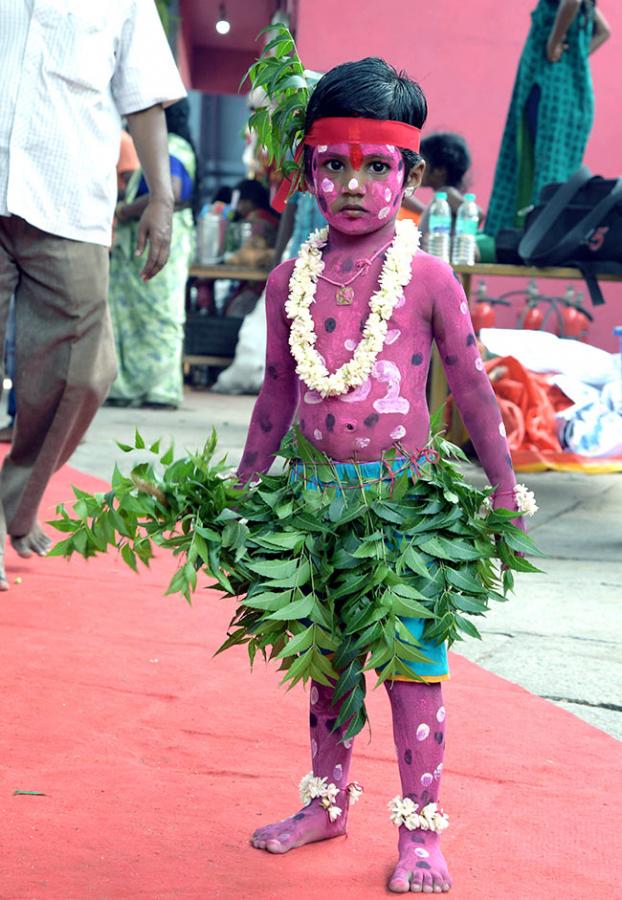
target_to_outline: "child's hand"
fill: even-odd
[[[552,41],[550,37],[547,43],[547,58],[549,62],[554,63],[558,62],[568,48],[568,44],[562,40],[563,41]]]

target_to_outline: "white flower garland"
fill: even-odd
[[[320,804],[327,812],[330,822],[334,822],[343,812],[342,808],[335,804],[340,790],[334,783],[327,783],[327,777],[314,776],[311,771],[301,779],[299,787],[300,796],[303,806],[307,806],[315,799],[320,799]],[[363,789],[360,784],[353,782],[346,787],[350,804],[354,805],[363,793]]]
[[[535,496],[533,492],[528,489],[524,484],[516,484],[513,489],[514,497],[516,501],[518,511],[522,514],[528,516],[532,516],[538,511],[538,507],[535,501]]]
[[[429,803],[418,812],[419,807],[410,797],[403,798],[398,795],[388,802],[391,821],[398,827],[403,825],[410,831],[418,829],[440,833],[449,826],[449,818],[436,803]]]
[[[331,374],[316,349],[317,336],[310,310],[315,298],[318,277],[325,268],[321,252],[327,241],[328,227],[318,230],[302,245],[289,282],[289,296],[285,306],[287,317],[292,320],[289,343],[296,365],[297,376],[311,389],[318,392],[322,397],[339,396],[360,385],[368,378],[384,343],[390,318],[412,276],[412,260],[418,249],[420,237],[419,232],[412,220],[401,220],[396,223],[395,238],[388,250],[379,281],[380,287],[369,300],[370,312],[365,325],[362,338],[349,361]]]

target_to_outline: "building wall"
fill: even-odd
[[[529,14],[536,0],[427,0],[385,0],[380,4],[341,0],[337,19],[334,0],[298,0],[297,44],[305,66],[323,72],[337,63],[370,55],[380,55],[418,80],[427,95],[430,112],[426,130],[450,129],[464,134],[473,154],[472,188],[485,209],[492,185],[496,160],[518,61],[529,26]],[[620,75],[620,43],[622,39],[622,5],[616,0],[600,0],[600,7],[613,28],[613,38],[593,57],[593,74],[596,96],[596,119],[585,160],[595,173],[611,176],[622,174],[622,79]],[[610,332],[614,324],[622,324],[622,285],[606,287],[607,307],[596,312],[597,320],[590,333],[591,341],[612,351],[617,346]],[[517,282],[496,280],[489,285],[491,294],[517,287]],[[542,282],[541,286],[563,294],[564,284]],[[500,318],[500,324],[512,325],[517,311]]]

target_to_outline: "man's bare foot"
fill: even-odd
[[[390,891],[398,893],[414,892],[435,893],[449,892],[452,884],[445,860],[440,850],[439,837],[437,833],[418,830],[409,832],[402,825],[400,829],[399,850],[399,860],[388,885]]]
[[[10,535],[11,544],[18,555],[23,558],[29,558],[34,554],[41,556],[46,556],[51,546],[52,542],[50,538],[44,533],[39,523],[36,523],[28,534],[21,536]]]
[[[254,848],[266,850],[271,853],[285,853],[291,850],[309,843],[325,840],[345,834],[347,822],[347,802],[342,795],[342,800],[336,800],[337,804],[343,808],[342,814],[334,823],[330,822],[326,809],[320,806],[319,800],[315,800],[308,806],[303,808],[295,815],[276,823],[257,829],[251,837],[251,843]]]
[[[4,558],[6,539],[6,530],[5,517],[1,501],[0,504],[0,591],[6,591],[10,588],[5,573],[5,567]]]

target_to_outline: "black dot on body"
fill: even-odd
[[[301,812],[301,813],[296,814],[293,818],[294,821],[299,821],[305,818],[305,814]]]
[[[354,260],[350,257],[346,257],[341,264],[341,271],[346,273],[351,271],[354,267]]]
[[[257,460],[258,456],[258,452],[254,451],[250,451],[244,455],[242,461],[245,466],[252,466]]]
[[[324,323],[325,330],[329,333],[332,333],[335,329],[337,324],[335,319],[331,317],[326,319]]]
[[[327,205],[326,200],[321,195],[318,199],[318,202],[321,209],[325,212],[326,212],[328,208]]]
[[[440,745],[443,743],[443,732],[441,731],[436,731],[434,737],[436,742]]]
[[[421,795],[421,803],[422,807],[426,805],[429,799],[430,795],[428,790],[424,790]]]
[[[407,765],[411,765],[412,763],[412,750],[409,748],[405,750],[404,756],[404,760]]]
[[[316,727],[317,725],[317,717],[315,714],[311,713],[309,718],[311,727]]]
[[[425,838],[420,834],[415,832],[411,834],[411,842],[418,844],[421,844],[425,843]]]
[[[447,354],[445,357],[445,362],[446,364],[451,366],[456,364],[458,360],[457,356],[451,354]]]
[[[369,428],[374,427],[377,423],[379,419],[379,415],[377,413],[373,413],[364,419],[364,424]]]
[[[334,415],[329,413],[326,417],[326,427],[329,432],[333,432],[336,420]]]
[[[265,433],[269,433],[273,428],[273,424],[268,416],[266,415],[259,418],[259,423],[261,430]]]
[[[303,432],[306,430],[306,424],[304,419],[301,419],[300,422],[300,427]]]
[[[421,365],[423,361],[423,355],[420,353],[414,353],[411,359],[412,364],[416,366]]]
[[[431,867],[428,863],[424,861],[421,861],[416,863],[416,867],[422,869],[428,869],[428,871]]]
[[[510,455],[506,453],[505,457],[506,465],[507,463],[508,467],[512,468],[513,464],[512,463],[512,459]]]
[[[471,333],[467,336],[466,344],[467,346],[471,346],[475,344],[476,342],[475,334]]]
[[[337,719],[336,718],[326,719],[326,727],[329,732],[333,732],[334,729],[336,724]]]
[[[274,380],[278,379],[279,376],[276,367],[272,365],[270,365],[267,370],[267,372],[270,378]]]

